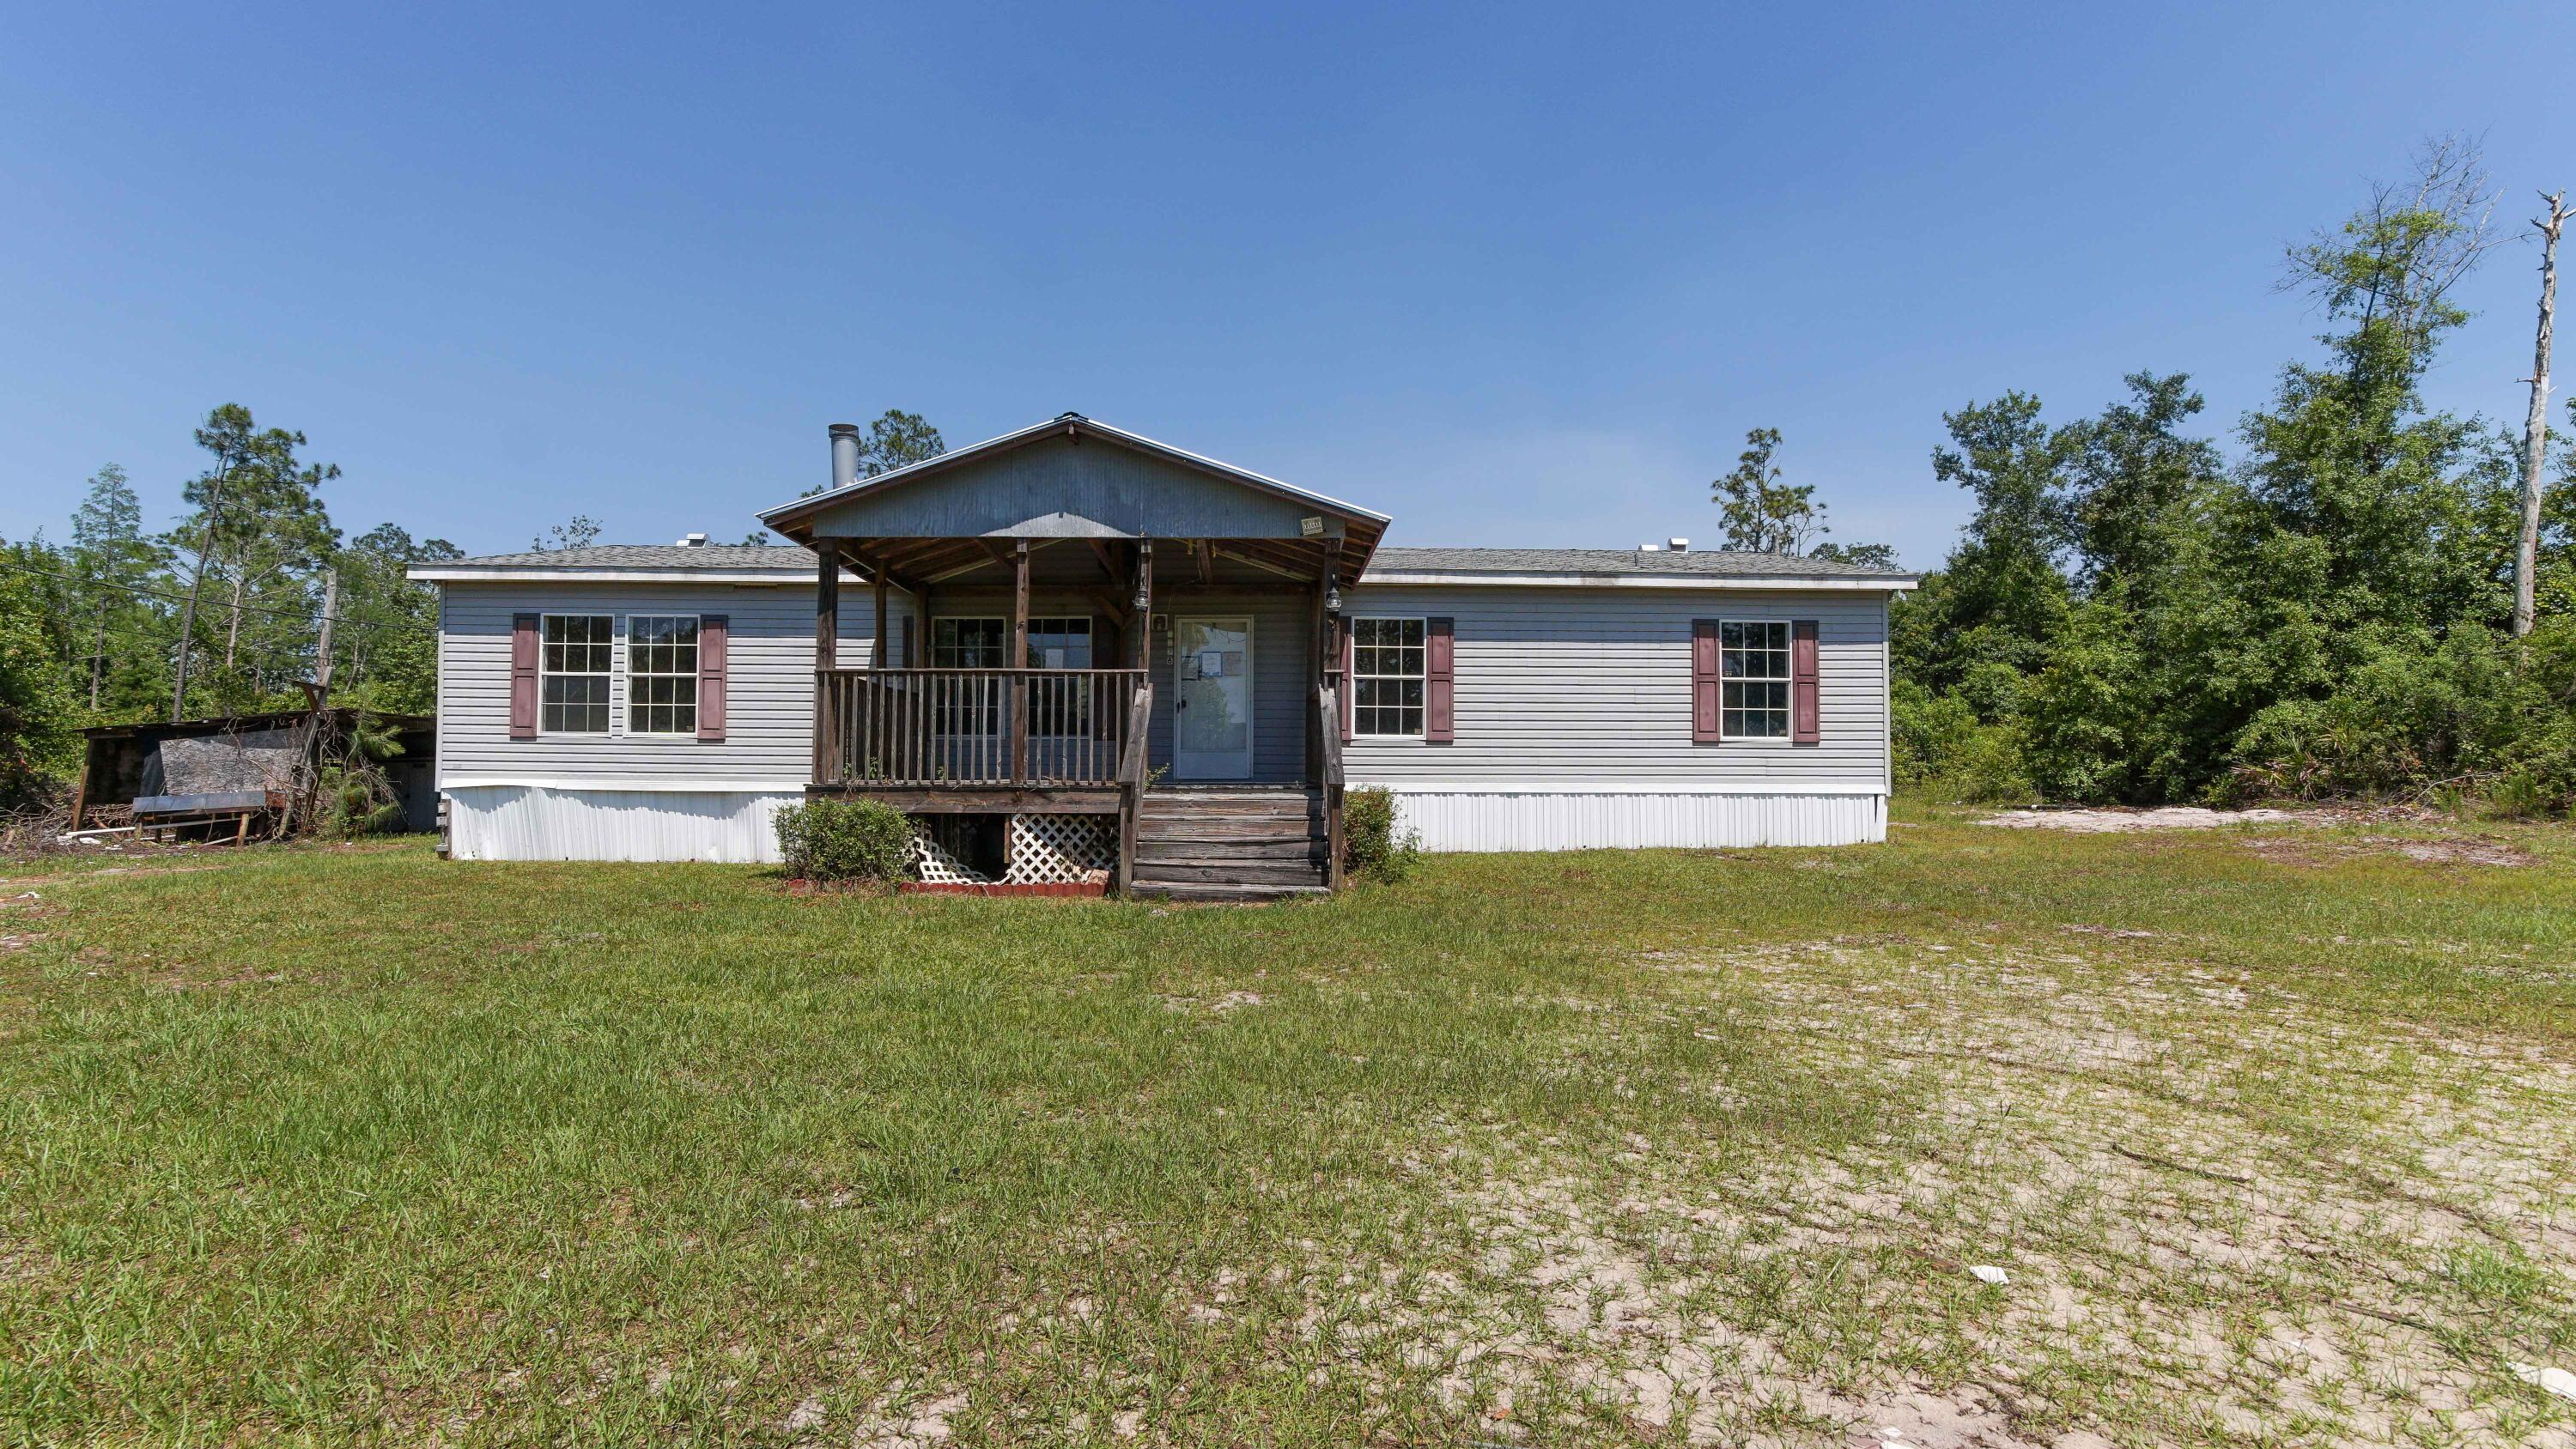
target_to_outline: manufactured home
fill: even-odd
[[[449,852],[459,859],[776,860],[775,813],[820,794],[879,799],[916,818],[916,862],[925,882],[977,889],[1107,889],[1217,900],[1325,890],[1337,883],[1345,792],[1380,785],[1427,850],[1838,845],[1884,839],[1890,786],[1888,604],[1912,576],[1808,558],[1717,551],[1382,547],[1390,516],[1070,413],[1041,424],[873,477],[859,477],[857,429],[833,425],[829,487],[758,515],[781,544],[587,547],[423,564],[412,575],[442,588],[436,776]]]

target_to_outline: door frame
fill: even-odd
[[[1237,613],[1172,614],[1172,686],[1173,708],[1171,768],[1174,781],[1225,783],[1251,781],[1257,775],[1257,668],[1255,660],[1255,615],[1248,611]],[[1243,772],[1239,775],[1211,776],[1185,774],[1182,768],[1182,747],[1179,709],[1181,702],[1179,666],[1184,652],[1180,643],[1185,625],[1192,624],[1241,624],[1244,643],[1244,681],[1246,737]]]

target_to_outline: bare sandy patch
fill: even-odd
[[[1441,1128],[1448,1150],[1413,1163],[1477,1246],[1368,1300],[1338,1332],[1352,1350],[1395,1348],[1484,1439],[1951,1446],[1955,1449],[2279,1442],[2576,1446],[2576,1410],[2510,1373],[2509,1362],[2557,1362],[2576,1287],[2576,1065],[2543,1048],[2457,1040],[2411,1022],[2366,1023],[2285,997],[2227,969],[1965,943],[1943,952],[1899,938],[1843,938],[1718,953],[1649,952],[1669,1015],[1701,997],[1730,1017],[1753,1011],[1803,1066],[1902,1078],[1922,1096],[1884,1137],[1829,1151],[1709,1157],[1697,1139],[1632,1139],[1611,1163],[1501,1125]],[[1741,1101],[1765,1092],[1751,1077],[1699,1085]]]
[[[2258,837],[2245,840],[2245,847],[2272,859],[2311,864],[2321,864],[2373,855],[2394,855],[2419,862],[2509,867],[2537,864],[2537,858],[2504,842],[2486,837],[2428,839],[2362,835],[2346,837]]]
[[[2338,812],[2322,810],[2295,811],[2271,808],[2221,810],[2192,806],[2168,806],[2152,808],[2017,809],[2000,812],[1975,823],[2009,828],[2058,830],[2074,833],[2123,833],[2186,829],[2207,829],[2246,824],[2342,824],[2350,818]]]

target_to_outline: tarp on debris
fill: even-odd
[[[298,752],[296,731],[288,727],[240,733],[164,739],[156,742],[144,768],[142,796],[184,796],[246,791],[292,791]]]

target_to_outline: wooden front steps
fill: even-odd
[[[1320,793],[1299,787],[1245,788],[1172,787],[1145,791],[1140,801],[1134,876],[1127,889],[1136,896],[1195,901],[1258,901],[1328,892],[1327,829]]]

